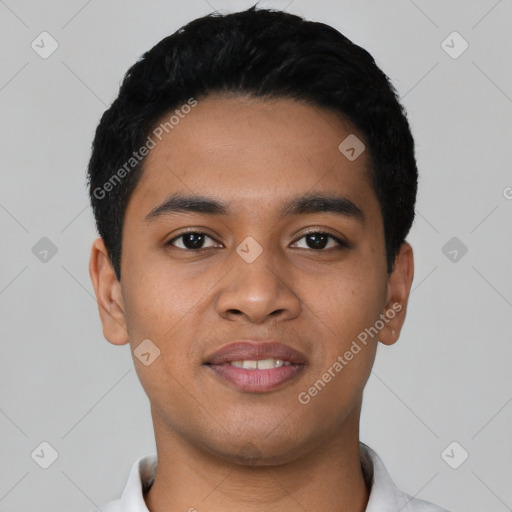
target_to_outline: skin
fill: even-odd
[[[204,99],[159,142],[146,158],[143,175],[129,202],[124,220],[121,282],[117,281],[101,237],[92,246],[90,269],[105,338],[114,345],[130,344],[131,352],[148,337],[161,350],[160,356],[148,366],[133,358],[138,377],[150,400],[159,464],[155,482],[145,499],[150,512],[237,510],[241,512],[365,511],[370,492],[363,479],[359,456],[359,423],[363,390],[371,371],[378,343],[390,345],[397,341],[403,324],[413,276],[413,255],[411,245],[403,243],[391,274],[387,275],[383,222],[377,198],[368,178],[370,160],[367,150],[351,162],[337,148],[350,133],[365,138],[336,113],[293,100],[262,101],[231,95],[215,95]],[[304,352],[309,362],[299,377],[268,393],[244,393],[203,366],[206,356],[224,345],[241,338],[260,340],[274,338]],[[336,194],[347,197],[364,212],[365,222],[327,212],[299,214],[283,219],[278,214],[283,203],[298,195],[312,192]],[[397,303],[403,307],[307,405],[297,399],[349,348],[357,336]],[[202,195],[229,203],[229,215],[182,212],[166,215],[147,223],[144,218],[151,210],[175,192]],[[235,250],[250,235],[264,250],[256,260],[248,264]],[[325,248],[316,249],[306,235],[309,230],[339,237],[350,242],[350,248],[338,246],[334,239],[327,239]],[[184,248],[189,239],[179,237],[186,229],[206,233],[203,253]]]

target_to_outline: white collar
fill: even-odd
[[[391,478],[377,453],[363,443],[359,442],[361,463],[364,477],[371,487],[369,499],[365,512],[447,512],[446,510],[423,500],[416,499],[398,489]],[[113,502],[102,508],[103,512],[149,512],[144,500],[143,493],[153,482],[157,466],[157,454],[153,453],[139,458],[132,467],[127,484],[120,500]]]

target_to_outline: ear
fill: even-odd
[[[117,279],[106,247],[102,238],[98,238],[93,242],[91,253],[89,267],[89,272],[94,289],[98,305],[100,318],[102,323],[104,337],[111,343],[115,345],[122,345],[128,343],[129,340],[126,325],[124,310],[124,305],[122,296],[120,283]]]
[[[414,262],[412,246],[405,241],[401,246],[395,260],[393,270],[389,277],[386,304],[382,313],[385,317],[385,325],[379,334],[379,341],[386,345],[391,345],[398,341],[401,329],[405,320],[408,301],[414,274]]]

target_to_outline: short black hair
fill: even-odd
[[[122,226],[127,205],[142,173],[145,152],[138,150],[148,145],[150,134],[163,115],[214,93],[233,93],[265,100],[284,98],[299,100],[334,111],[350,122],[362,134],[371,159],[371,184],[378,198],[383,219],[388,273],[392,271],[396,255],[413,223],[418,176],[414,152],[414,143],[404,109],[390,80],[379,68],[370,54],[329,25],[306,20],[296,15],[273,9],[256,9],[257,4],[244,11],[226,14],[215,12],[192,21],[163,39],[147,52],[126,72],[117,98],[104,113],[96,130],[88,170],[89,193],[98,231],[104,241],[117,278],[121,279]]]

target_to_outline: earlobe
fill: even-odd
[[[93,243],[90,256],[89,271],[97,300],[99,313],[102,324],[104,337],[110,342],[115,345],[122,345],[128,343],[129,340],[126,325],[123,300],[119,281],[118,281],[111,263],[106,247],[102,238],[98,238]]]
[[[407,306],[414,274],[414,260],[412,247],[409,243],[403,242],[396,257],[393,270],[389,277],[388,286],[387,299],[385,307],[383,312],[387,320],[386,324],[379,334],[379,341],[386,345],[391,345],[398,341],[401,329],[405,321]]]

